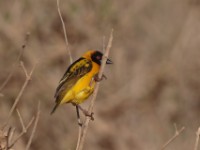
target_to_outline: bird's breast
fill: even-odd
[[[99,67],[100,69],[99,65],[98,65],[95,63],[91,64],[93,65],[91,71],[89,72],[79,79],[73,89],[73,90],[75,94],[76,95],[80,95],[80,92],[82,96],[83,94],[83,97],[87,97],[93,92],[93,89],[95,85],[95,82],[93,77],[97,74],[99,73]],[[90,89],[90,87],[92,91],[89,91],[88,93],[88,89]],[[88,95],[88,96],[84,96],[86,95]],[[90,94],[88,94],[89,92]],[[84,94],[85,92],[85,95]]]

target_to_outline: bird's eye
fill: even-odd
[[[101,60],[101,57],[100,56],[96,56],[97,61],[98,60]]]

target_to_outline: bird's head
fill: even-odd
[[[103,53],[99,51],[95,50],[89,50],[91,51],[87,51],[83,56],[83,57],[88,59],[91,60],[99,65],[101,65],[103,56]],[[112,64],[113,62],[109,59],[107,59],[106,64]]]

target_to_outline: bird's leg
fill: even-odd
[[[94,113],[92,112],[91,114],[86,110],[82,108],[79,104],[76,104],[72,103],[72,104],[82,111],[84,115],[90,117],[92,121],[93,119],[94,121],[94,116],[93,118]],[[80,117],[80,116],[79,115],[79,117]]]
[[[107,77],[103,74],[101,78],[98,77],[98,75],[97,73],[94,77],[94,80],[97,82],[99,82],[103,80],[103,79],[107,79]]]
[[[78,125],[82,127],[82,123],[80,118],[79,109],[77,105],[75,105],[77,114]]]
[[[82,111],[84,115],[90,117],[92,121],[93,119],[94,121],[94,116],[93,118],[94,113],[92,111],[91,115],[87,110],[83,109],[80,105],[77,104],[78,108]]]

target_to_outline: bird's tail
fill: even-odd
[[[59,103],[56,103],[50,114],[52,115],[55,111],[59,105]]]

